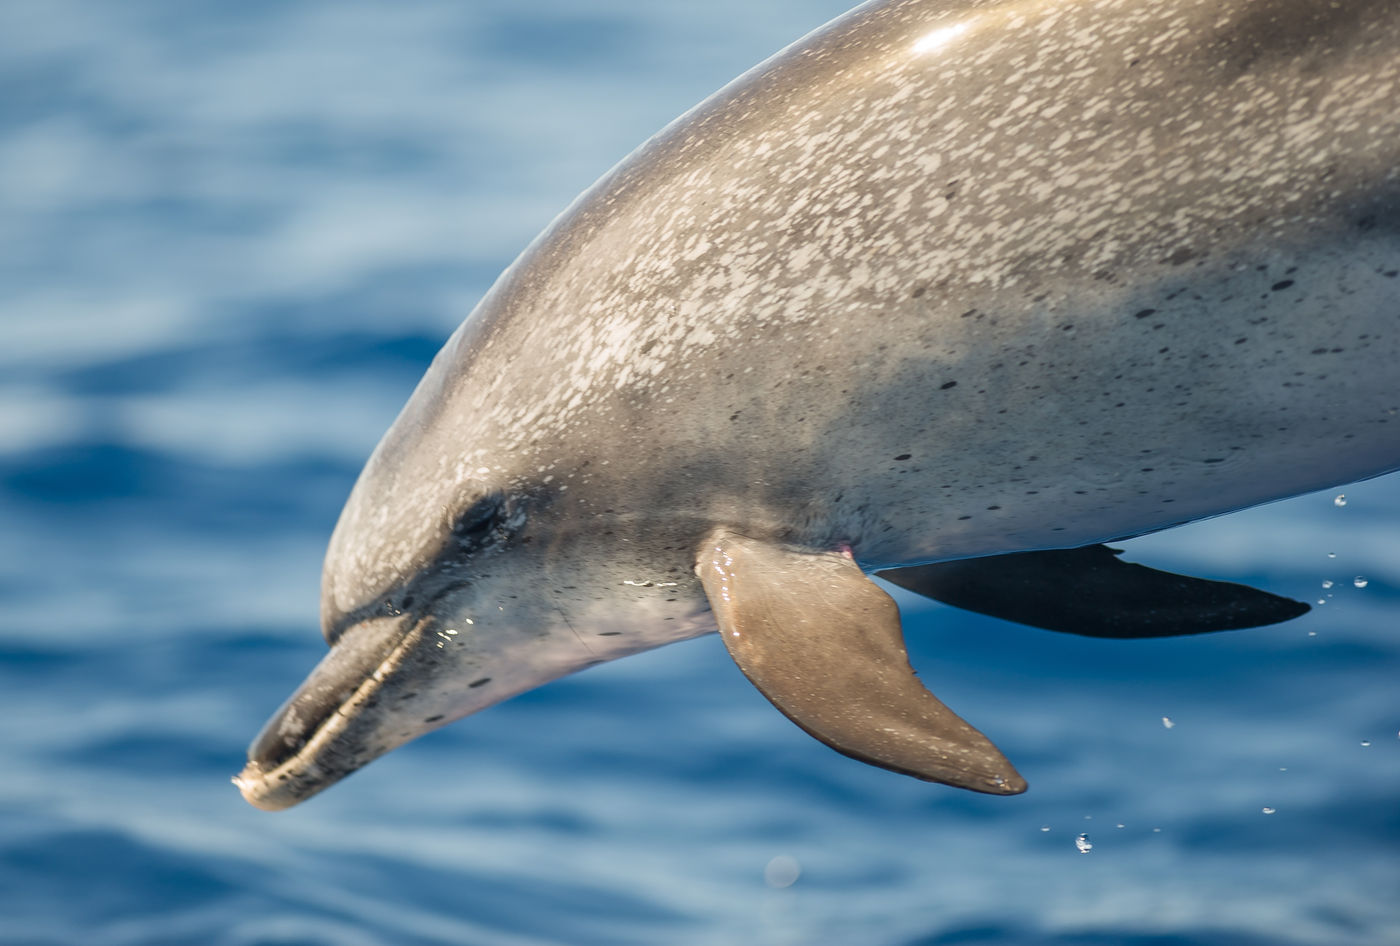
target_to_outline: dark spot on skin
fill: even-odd
[[[654,338],[644,343],[639,350],[640,354],[645,355],[659,343],[659,339]]]
[[[1273,284],[1271,287],[1271,291],[1281,291],[1295,285],[1294,280],[1286,279]]]
[[[1138,319],[1146,318],[1156,313],[1157,310],[1152,308],[1145,308],[1135,313],[1134,317]]]
[[[1234,344],[1238,345],[1243,344],[1248,340],[1245,338],[1240,338],[1235,340]]]
[[[619,636],[621,632],[599,632],[597,636]]]
[[[490,682],[492,678],[487,677],[476,680],[469,684],[469,688],[476,688],[484,685]]]
[[[911,454],[906,453],[906,454],[897,455],[897,456],[893,458],[897,461],[902,461],[907,460],[911,458]]]
[[[442,714],[425,718],[423,723],[431,723],[439,721],[445,718]]]
[[[950,381],[944,383],[940,386],[940,390],[947,390],[952,388],[957,385],[957,381]]]
[[[1185,247],[1181,247],[1169,255],[1164,261],[1173,266],[1178,266],[1183,265],[1196,257],[1196,254],[1190,249]]]
[[[1400,270],[1392,270],[1383,272],[1383,275],[1388,278],[1395,278],[1400,275]]]
[[[1203,462],[1208,464],[1212,464],[1224,462],[1224,458],[1206,458]]]
[[[1154,472],[1154,468],[1141,468],[1140,472],[1147,473]]]
[[[926,291],[925,287],[920,287],[913,290],[912,295],[913,298],[919,298],[923,296]]]
[[[987,511],[994,511],[999,510],[1003,508],[998,505],[987,506]]]
[[[972,517],[969,515],[965,515],[958,517],[958,521],[970,520]]]
[[[740,415],[743,411],[737,411],[731,415],[730,414],[729,420],[732,421],[736,420]]]
[[[1061,331],[1069,331],[1073,329],[1073,324],[1065,324],[1061,326]]]

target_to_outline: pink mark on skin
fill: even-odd
[[[850,544],[842,543],[839,544],[837,549],[843,557],[849,560],[854,560],[853,550]]]

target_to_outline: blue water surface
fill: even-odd
[[[873,946],[1395,946],[1400,928],[1400,478],[1383,478],[1125,543],[1133,559],[1316,601],[1313,613],[1283,626],[1191,639],[1115,643],[1048,634],[904,598],[912,659],[937,692],[998,742],[1033,785],[1019,798],[978,797],[858,765],[802,735],[746,683],[713,636],[616,662],[545,687],[406,746],[300,808],[273,816],[245,806],[229,783],[254,732],[324,651],[316,626],[320,554],[351,481],[437,348],[506,264],[580,190],[666,121],[769,53],[841,11],[844,0],[596,0],[465,0],[190,3],[173,0],[8,0],[0,6],[0,860],[0,942],[9,946],[476,944],[869,944]]]

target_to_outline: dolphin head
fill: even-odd
[[[458,401],[470,357],[458,357],[453,338],[363,470],[333,532],[322,572],[321,623],[330,651],[249,746],[248,764],[235,781],[249,803],[270,810],[291,807],[406,741],[543,683],[586,667],[711,629],[695,621],[701,597],[677,586],[696,584],[686,560],[662,567],[619,526],[605,477],[588,476],[589,458],[569,455],[567,443],[551,440],[550,459],[494,432],[492,411],[464,411]]]

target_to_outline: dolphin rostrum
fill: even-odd
[[[587,191],[508,269],[443,348],[356,482],[325,557],[321,619],[331,650],[255,741],[238,783],[249,802],[270,809],[292,806],[416,735],[595,663],[717,630],[740,668],[793,722],[843,753],[913,776],[1000,795],[1023,791],[1026,783],[990,741],[927,692],[908,667],[896,608],[869,573],[952,604],[1059,631],[1129,638],[1248,627],[1292,618],[1307,607],[1260,591],[1127,565],[1102,543],[1397,469],[1400,451],[1400,5],[1386,0],[877,0],[859,7],[758,66],[655,136]]]

